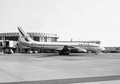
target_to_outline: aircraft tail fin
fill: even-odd
[[[24,42],[32,42],[33,41],[30,37],[21,27],[17,27],[19,32],[19,37],[20,35],[19,40],[19,41]]]

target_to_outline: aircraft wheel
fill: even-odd
[[[98,55],[100,53],[96,52],[95,51],[95,55]]]
[[[69,55],[69,53],[64,53],[64,55]]]
[[[62,55],[61,51],[59,54],[60,55]]]

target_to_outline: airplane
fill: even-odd
[[[19,35],[20,36],[19,39],[19,43],[25,46],[30,47],[38,48],[42,49],[53,50],[58,51],[59,55],[69,55],[70,51],[74,49],[78,51],[79,52],[96,51],[95,52],[97,56],[98,52],[103,51],[106,49],[98,44],[92,43],[74,43],[70,42],[72,43],[58,42],[41,42],[35,41],[32,39],[30,37],[21,27],[18,27]]]

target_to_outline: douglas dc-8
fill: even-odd
[[[93,51],[97,53],[95,54],[99,54],[97,52],[103,51],[106,49],[98,44],[92,43],[76,43],[70,42],[72,43],[58,42],[41,42],[35,41],[32,39],[31,39],[29,35],[24,31],[23,30],[21,27],[18,27],[20,39],[19,37],[19,43],[25,46],[30,47],[38,48],[42,49],[53,50],[58,51],[59,55],[69,55],[70,51],[74,49],[78,51],[85,52],[89,51]]]

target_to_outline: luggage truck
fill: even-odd
[[[0,40],[0,52],[3,52],[3,40]]]
[[[17,52],[18,48],[17,47],[18,43],[15,41],[3,40],[1,41],[0,42],[0,48],[1,52],[3,52],[5,54],[11,54]]]

